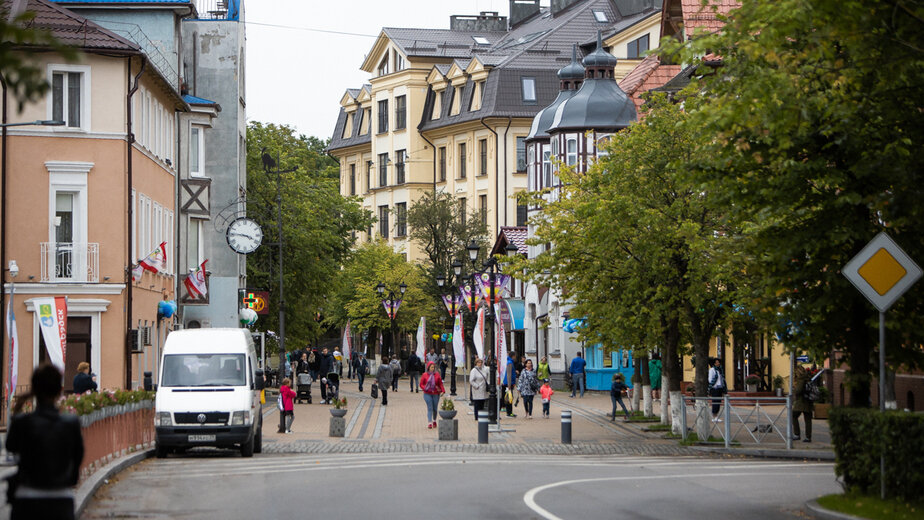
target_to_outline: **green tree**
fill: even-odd
[[[47,52],[49,48],[70,62],[76,59],[77,53],[74,49],[63,45],[51,36],[50,27],[46,27],[35,22],[35,12],[24,12],[10,20],[9,4],[4,4],[4,8],[0,8],[0,78],[4,91],[9,93],[17,103],[17,108],[21,111],[25,103],[37,100],[44,96],[49,87],[46,78],[46,72],[44,64],[36,59],[39,52]]]
[[[367,242],[356,248],[337,276],[328,304],[329,312],[325,315],[329,325],[344,326],[349,319],[353,332],[369,332],[370,338],[375,338],[376,332],[383,331],[387,335],[391,325],[382,303],[383,297],[376,290],[377,284],[382,283],[387,287],[384,297],[390,288],[402,301],[395,318],[396,335],[394,339],[400,347],[405,331],[416,330],[420,317],[425,316],[430,322],[436,315],[437,310],[425,289],[429,283],[421,269],[405,260],[403,255],[395,252],[388,244],[381,240]],[[403,283],[408,286],[403,296],[399,292],[399,286]]]
[[[679,414],[680,364],[681,345],[689,341],[700,360],[708,356],[709,338],[718,324],[723,302],[728,299],[726,265],[721,251],[726,247],[720,216],[708,203],[708,197],[690,182],[689,165],[694,163],[702,135],[683,123],[685,116],[679,106],[668,104],[662,97],[652,101],[645,120],[611,137],[605,146],[607,153],[583,175],[563,168],[560,174],[563,184],[560,194],[548,190],[532,195],[528,203],[543,206],[543,211],[533,221],[536,236],[529,241],[533,244],[553,243],[553,247],[531,260],[516,262],[515,269],[524,269],[529,279],[555,287],[575,305],[574,314],[588,317],[588,326],[580,331],[582,337],[613,349],[628,345],[644,350],[660,342],[664,356],[664,365],[677,408],[671,412],[676,418]],[[697,395],[706,395],[706,363],[697,363]]]
[[[372,221],[371,213],[361,209],[357,199],[340,196],[336,162],[323,152],[326,143],[316,138],[297,135],[289,126],[251,122],[247,133],[248,214],[260,223],[264,231],[264,245],[247,258],[248,286],[270,291],[270,314],[261,319],[261,325],[268,330],[278,330],[279,295],[278,290],[278,248],[271,244],[278,243],[277,222],[277,179],[281,188],[284,279],[287,349],[299,348],[323,334],[321,318],[331,311],[326,302],[342,263],[347,259],[354,242],[355,232],[367,228]],[[262,159],[264,151],[277,162],[279,171],[295,170],[277,175],[275,169],[265,171]]]
[[[924,152],[924,118],[920,109],[924,93],[924,4],[920,1],[870,0],[780,0],[773,2],[748,1],[731,14],[724,31],[685,42],[682,53],[688,61],[711,52],[722,57],[722,68],[691,86],[695,97],[689,97],[690,124],[713,139],[703,144],[699,171],[703,187],[726,209],[740,233],[735,237],[755,284],[749,285],[751,306],[772,321],[774,331],[789,348],[806,351],[820,361],[834,349],[844,352],[849,368],[850,404],[865,407],[870,401],[869,388],[876,362],[876,311],[841,274],[842,267],[879,231],[885,231],[920,263],[924,257],[924,187],[920,173]],[[924,332],[919,323],[924,310],[924,287],[919,283],[888,312],[889,363],[914,368],[924,367]],[[676,44],[665,49],[667,53],[678,51]]]

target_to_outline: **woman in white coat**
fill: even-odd
[[[487,371],[484,367],[484,361],[479,358],[475,360],[475,365],[470,374],[469,379],[476,422],[478,418],[479,411],[484,410],[486,401],[488,397],[488,386],[489,376]]]

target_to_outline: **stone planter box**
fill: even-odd
[[[328,409],[333,417],[341,418],[345,416],[347,414],[348,410],[344,408],[339,409],[335,408],[330,408],[332,409]]]
[[[438,421],[438,436],[439,440],[458,441],[458,420],[454,419],[442,419]]]
[[[454,419],[458,412],[457,410],[438,410],[438,413],[440,418],[445,420]]]

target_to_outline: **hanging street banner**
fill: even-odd
[[[461,296],[454,294],[449,295],[442,295],[442,301],[446,307],[447,311],[450,315],[452,317],[457,313],[461,311],[462,306],[463,302]]]
[[[383,307],[385,308],[387,316],[393,320],[402,302],[402,300],[391,301],[387,300],[382,300]]]
[[[40,327],[50,362],[63,373],[65,371],[66,349],[67,344],[66,340],[67,306],[65,297],[50,297],[48,298],[37,298],[33,300],[38,315]]]
[[[512,276],[505,274],[496,274],[495,279],[493,304],[497,303],[507,295],[507,288]],[[491,276],[487,273],[483,273],[477,276],[477,282],[480,288],[481,295],[486,301],[491,300]]]
[[[476,354],[479,359],[484,359],[485,319],[485,309],[482,307],[478,309],[476,323],[473,332],[473,342],[476,350]]]
[[[479,294],[477,292],[473,294],[471,289],[468,285],[464,285],[459,287],[459,291],[463,300],[466,304],[469,310],[472,311],[473,307],[477,307],[480,303],[481,299]]]
[[[852,259],[845,266],[842,272],[853,284],[880,312],[884,312],[922,276],[922,270],[885,232],[880,232]]]
[[[12,399],[15,392],[18,380],[19,349],[18,340],[18,334],[15,316],[13,309],[13,301],[15,294],[15,288],[12,287],[8,304],[7,323],[6,323],[9,340],[10,361],[9,370],[9,374],[7,382],[7,393],[8,399],[7,406],[7,410],[12,410]],[[12,416],[8,412],[8,419]]]
[[[352,337],[351,332],[350,321],[348,320],[344,330],[341,350],[343,358],[349,363],[350,358],[352,351]]]
[[[497,371],[497,379],[496,384],[499,385],[503,382],[500,374],[502,369],[506,371],[507,353],[507,346],[506,335],[503,321],[501,318],[500,308],[503,305],[497,304],[495,307],[495,315],[497,319],[496,330],[497,336],[495,340],[495,360],[500,360],[499,368]]]
[[[465,362],[465,350],[462,326],[462,315],[460,313],[456,315],[453,328],[452,342],[453,346],[453,354],[456,360],[456,363]]]
[[[421,317],[417,332],[417,346],[416,353],[419,358],[424,359],[425,355],[426,324],[426,320],[425,317]]]

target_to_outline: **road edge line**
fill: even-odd
[[[80,519],[90,500],[98,489],[111,477],[129,467],[153,456],[155,449],[151,447],[121,457],[109,463],[99,470],[95,472],[82,483],[78,487],[75,493],[75,518]]]

